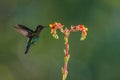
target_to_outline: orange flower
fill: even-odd
[[[71,26],[71,31],[74,32],[78,31],[76,26]]]
[[[52,24],[49,25],[51,29],[51,33],[54,38],[57,39],[59,38],[57,34],[56,30],[59,29],[62,31],[63,30],[63,26],[65,26],[60,23],[54,22],[56,23]]]
[[[83,30],[87,31],[89,29],[87,28],[83,25],[79,25],[77,26],[78,30],[83,31]]]
[[[56,31],[57,29],[57,28],[56,24],[51,24],[49,25],[51,29],[51,33],[54,38],[57,39],[59,38]]]
[[[55,25],[58,26],[56,27],[60,29],[64,27],[65,26],[60,23],[55,22]]]
[[[51,24],[49,25],[52,30],[57,30],[57,26],[55,24]]]
[[[87,34],[88,28],[84,27],[84,25],[78,25],[77,28],[79,30],[82,32],[82,36],[81,36],[80,40],[84,40],[86,38]]]

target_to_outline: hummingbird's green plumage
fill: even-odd
[[[39,34],[44,27],[45,26],[39,25],[37,26],[35,31],[32,30],[23,25],[19,24],[15,27],[16,30],[24,36],[28,38],[28,40],[26,46],[25,54],[27,54],[29,49],[31,46],[32,45],[37,42],[39,38]]]

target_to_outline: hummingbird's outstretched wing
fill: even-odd
[[[16,32],[17,31],[23,35],[24,36],[30,38],[32,34],[34,31],[30,29],[23,25],[19,24],[18,23],[16,27],[15,25]]]

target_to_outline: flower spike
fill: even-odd
[[[64,62],[64,66],[62,68],[62,73],[63,77],[62,75],[62,80],[66,80],[68,73],[68,69],[67,71],[68,66],[68,62],[70,57],[69,50],[69,43],[68,42],[70,33],[73,32],[81,31],[79,32],[81,32],[81,36],[80,40],[84,40],[86,38],[87,34],[88,28],[84,27],[84,25],[72,26],[71,25],[71,29],[66,28],[62,28],[65,26],[60,23],[56,22],[53,24],[51,24],[49,25],[51,29],[51,33],[54,38],[57,39],[59,38],[57,34],[57,30],[58,28],[61,32],[62,33],[64,34],[65,47],[64,54],[65,52]]]

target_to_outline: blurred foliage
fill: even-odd
[[[120,0],[0,0],[0,38],[1,36],[0,43],[0,80],[61,80],[62,76],[61,72],[61,68],[63,65],[63,61],[64,51],[63,53],[64,46],[63,35],[59,33],[61,39],[56,40],[52,37],[50,33],[50,29],[44,29],[40,35],[39,42],[33,46],[31,48],[28,55],[24,55],[24,50],[26,42],[26,38],[22,36],[14,30],[13,26],[19,23],[27,26],[33,30],[39,24],[44,25],[48,25],[55,22],[55,21],[60,22],[66,26],[82,24],[89,28],[87,39],[84,41],[79,41],[80,33],[74,33],[70,35],[70,52],[71,56],[68,71],[69,69],[68,80],[120,80],[120,45],[120,35],[119,37],[120,31]]]

